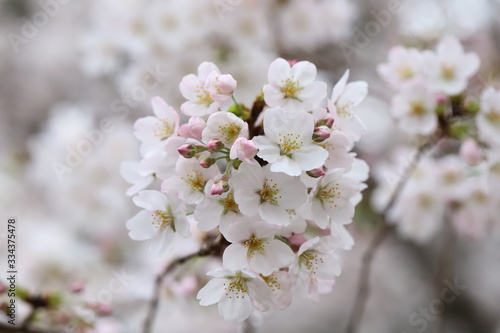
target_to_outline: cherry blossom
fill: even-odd
[[[179,117],[176,111],[163,100],[159,97],[154,97],[151,102],[155,116],[156,117],[150,116],[138,119],[134,125],[134,135],[142,142],[141,149],[142,154],[144,155],[148,152],[158,149],[157,147],[161,146],[163,141],[173,136],[177,135],[179,124]]]
[[[227,321],[234,322],[241,322],[249,317],[256,303],[265,309],[269,309],[272,303],[270,296],[270,289],[264,281],[259,277],[253,277],[241,271],[221,270],[214,270],[206,274],[214,277],[198,292],[197,297],[200,301],[200,305],[205,306],[217,303],[220,315]]]
[[[290,222],[290,217],[286,209],[293,209],[303,204],[307,198],[307,190],[305,186],[298,177],[293,177],[283,173],[272,172],[269,166],[263,167],[251,164],[242,164],[237,174],[237,181],[234,186],[235,190],[235,199],[239,206],[240,211],[247,216],[253,216],[257,214],[265,221],[270,224],[287,226]]]
[[[271,164],[271,171],[276,172],[283,172],[292,176],[299,176],[301,172],[321,167],[324,163],[328,156],[328,152],[321,147],[313,143],[312,138],[314,127],[313,117],[307,113],[300,113],[293,116],[295,117],[287,117],[285,109],[279,108],[273,108],[266,111],[264,118],[264,128],[265,136],[258,136],[253,139],[259,151],[257,155]]]
[[[271,107],[282,107],[290,111],[294,111],[309,110],[315,107],[326,95],[326,83],[315,81],[317,69],[312,63],[305,61],[298,62],[293,65],[281,58],[278,58],[269,65],[268,79],[269,83],[264,86],[263,90],[266,103]]]
[[[229,228],[227,238],[232,244],[227,247],[223,255],[223,267],[230,269],[242,270],[248,268],[255,272],[266,276],[271,274],[275,270],[290,265],[295,257],[293,252],[290,247],[281,241],[274,238],[278,230],[266,223],[257,221],[253,223],[247,220],[243,220],[233,224]]]
[[[465,53],[461,44],[455,37],[444,37],[437,46],[435,53],[430,51],[423,52],[425,74],[429,85],[434,91],[443,93],[451,96],[460,94],[467,87],[467,82],[478,70],[480,63],[479,57],[473,53]]]
[[[476,120],[480,138],[487,142],[496,145],[500,145],[500,91],[490,87],[481,92],[481,108]]]
[[[189,223],[186,218],[186,208],[178,198],[173,194],[169,193],[165,195],[160,192],[151,190],[145,190],[133,197],[134,203],[143,209],[132,218],[128,220],[126,224],[131,238],[138,241],[151,239],[150,247],[150,251],[157,255],[163,255],[172,250],[175,233],[187,239],[190,235]]]
[[[328,101],[328,106],[329,110],[335,117],[334,127],[341,131],[354,141],[358,141],[365,133],[365,128],[359,117],[355,114],[354,109],[358,105],[364,100],[368,93],[367,83],[363,81],[358,81],[347,83],[350,73],[347,69],[342,77],[335,85],[332,91],[331,97]]]

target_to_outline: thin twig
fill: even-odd
[[[365,251],[362,258],[362,264],[355,302],[349,318],[347,329],[346,333],[355,333],[363,317],[367,301],[370,292],[369,283],[372,263],[376,253],[387,236],[394,230],[394,226],[387,223],[387,215],[393,206],[406,184],[411,174],[425,153],[430,149],[435,146],[438,140],[443,136],[443,132],[439,130],[430,140],[418,148],[414,157],[403,175],[400,179],[393,192],[388,203],[385,208],[381,213],[382,225]]]
[[[185,256],[177,259],[165,268],[163,272],[156,276],[154,285],[153,296],[150,302],[143,328],[143,333],[150,333],[154,322],[159,304],[161,286],[164,279],[167,275],[174,271],[177,267],[182,265],[194,258],[215,255],[220,255],[227,246],[228,244],[226,240],[220,235],[214,239],[208,239],[198,252]]]

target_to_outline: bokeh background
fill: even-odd
[[[47,330],[75,314],[91,319],[96,325],[84,332],[140,332],[155,277],[174,257],[197,250],[195,244],[177,250],[168,258],[154,258],[148,253],[146,244],[129,240],[124,223],[138,210],[125,194],[128,185],[118,173],[121,161],[139,159],[138,144],[131,127],[136,119],[151,113],[149,98],[159,95],[176,108],[183,102],[177,86],[183,76],[194,72],[201,61],[212,61],[238,81],[239,100],[249,105],[265,83],[269,63],[277,57],[311,61],[318,67],[320,78],[332,86],[349,67],[352,80],[366,80],[371,93],[357,111],[367,126],[367,135],[356,147],[357,154],[369,163],[372,173],[354,221],[348,228],[357,242],[353,250],[345,254],[343,271],[331,293],[323,296],[320,303],[296,302],[288,309],[261,320],[256,332],[344,332],[356,293],[362,254],[380,223],[374,209],[383,194],[374,189],[400,176],[401,152],[413,149],[413,142],[398,130],[389,113],[391,92],[376,73],[376,65],[386,61],[389,48],[398,44],[426,48],[447,34],[458,37],[468,50],[478,53],[482,63],[478,74],[470,81],[469,94],[478,97],[483,87],[500,84],[500,1],[496,0],[198,0],[88,0],[1,0],[0,7],[0,205],[2,216],[0,233],[2,269],[6,259],[7,218],[13,217],[17,220],[19,285],[28,294],[52,300],[53,308],[40,310],[34,322]],[[375,259],[370,282],[371,293],[360,332],[373,333],[401,332],[500,333],[500,236],[498,229],[479,239],[464,238],[445,229],[426,243],[418,243],[393,233],[384,243]],[[222,322],[215,307],[201,308],[195,298],[200,283],[195,274],[217,265],[213,258],[194,262],[164,283],[155,332],[236,332],[237,326]],[[450,282],[456,279],[467,288],[444,311],[444,324],[439,324],[436,316],[426,320],[426,327],[412,323],[421,309],[429,309],[445,284],[438,279],[445,264]],[[70,169],[57,169],[88,136],[95,140]],[[30,315],[30,305],[19,302],[18,320]],[[144,78],[156,72],[157,84],[144,88]],[[112,127],[107,133],[99,132],[102,119],[110,119]],[[389,176],[381,177],[380,169],[391,172]]]

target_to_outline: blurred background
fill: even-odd
[[[398,44],[420,48],[433,47],[442,36],[453,35],[463,41],[465,49],[480,54],[481,66],[478,74],[470,81],[469,95],[478,98],[484,86],[500,86],[500,0],[193,0],[86,0],[1,0],[0,5],[0,204],[2,215],[0,234],[2,266],[6,261],[7,218],[17,219],[18,285],[27,297],[38,297],[49,305],[35,314],[36,325],[49,331],[61,323],[79,328],[74,332],[140,332],[156,274],[173,258],[196,250],[196,244],[178,249],[168,258],[151,258],[146,244],[129,240],[124,222],[138,210],[124,193],[129,186],[119,175],[121,161],[139,159],[138,142],[133,136],[132,122],[152,112],[148,101],[157,94],[177,109],[183,101],[178,86],[183,76],[194,72],[201,61],[212,61],[238,81],[238,99],[249,106],[267,80],[268,64],[277,57],[311,61],[318,67],[320,80],[327,82],[330,89],[349,67],[352,80],[368,81],[370,94],[357,112],[367,126],[367,134],[354,150],[372,167],[368,186],[350,229],[357,245],[345,255],[343,270],[331,294],[323,295],[320,303],[296,302],[288,309],[258,320],[257,332],[344,332],[355,297],[362,255],[380,222],[376,212],[387,195],[382,190],[400,177],[406,154],[414,150],[415,142],[399,130],[390,116],[390,98],[394,94],[378,76],[376,66],[386,61],[389,49]],[[382,245],[374,261],[370,282],[371,292],[359,333],[451,332],[500,333],[500,234],[497,227],[478,238],[457,233],[444,226],[432,238],[420,243],[394,232]],[[165,282],[154,332],[236,332],[237,326],[222,322],[215,307],[201,308],[195,298],[200,282],[195,275],[218,263],[212,258],[193,263]],[[463,287],[445,310],[435,301],[447,284],[456,282]],[[20,321],[30,316],[31,307],[21,301],[17,312]],[[93,328],[85,328],[85,320],[95,323]],[[74,153],[76,148],[85,152],[83,156]],[[0,321],[8,321],[1,312]]]

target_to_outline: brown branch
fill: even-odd
[[[197,252],[177,259],[165,268],[163,272],[156,276],[153,293],[153,297],[150,302],[143,328],[143,333],[150,333],[154,322],[159,304],[161,286],[164,279],[167,275],[171,273],[178,267],[184,264],[194,258],[200,257],[221,255],[224,250],[229,244],[220,233],[217,238],[210,238],[206,240],[201,249]]]
[[[381,245],[389,234],[394,230],[394,226],[387,223],[387,214],[392,208],[397,199],[404,188],[411,174],[421,159],[427,151],[434,147],[439,139],[443,137],[444,133],[442,130],[438,130],[434,136],[424,144],[418,148],[415,155],[409,165],[404,174],[400,179],[393,192],[388,203],[385,208],[380,214],[381,215],[382,225],[365,251],[362,258],[362,263],[356,298],[349,319],[346,333],[355,333],[362,320],[365,311],[366,303],[370,293],[369,282],[372,264],[374,257]]]

